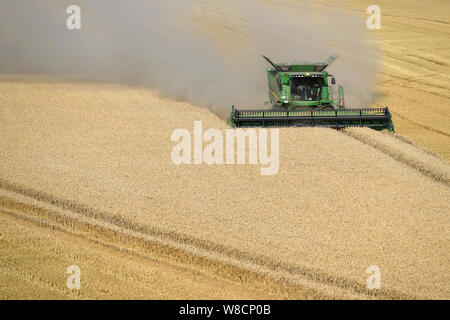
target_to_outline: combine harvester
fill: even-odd
[[[379,130],[386,129],[393,132],[394,126],[388,108],[373,108],[353,109],[345,107],[343,86],[339,85],[336,91],[336,82],[334,77],[324,70],[339,57],[333,54],[323,63],[311,63],[275,64],[269,58],[262,56],[274,67],[267,69],[269,88],[269,95],[272,108],[265,110],[243,110],[237,109],[233,106],[231,114],[228,120],[229,124],[234,127],[287,127],[291,126],[306,127],[326,127],[338,129],[348,127],[368,127]]]

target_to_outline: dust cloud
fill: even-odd
[[[179,0],[175,1],[149,0],[73,0],[67,1],[45,0],[0,0],[0,73],[8,75],[31,74],[41,76],[52,76],[62,80],[79,80],[121,83],[153,88],[163,95],[206,107],[222,117],[229,113],[231,105],[248,106],[261,106],[267,98],[266,62],[259,55],[265,54],[277,62],[308,61],[322,62],[331,54],[339,54],[341,58],[329,69],[345,87],[347,103],[352,106],[367,106],[374,97],[373,83],[376,78],[381,54],[366,27],[364,13],[358,14],[321,8],[311,1],[227,0]],[[70,30],[66,29],[67,6],[77,4],[81,9],[81,30]]]

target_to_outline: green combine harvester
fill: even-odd
[[[372,108],[354,109],[345,107],[344,90],[340,84],[336,89],[336,82],[334,77],[324,70],[337,59],[338,55],[332,55],[324,63],[295,63],[291,64],[281,63],[275,64],[268,57],[262,56],[273,66],[267,70],[269,89],[269,97],[273,108],[254,110],[250,109],[242,110],[232,107],[232,111],[228,121],[231,126],[236,127],[284,127],[288,126],[309,127],[326,127],[338,129],[348,127],[368,127],[379,130],[386,129],[390,131],[395,131],[391,115],[388,108]]]

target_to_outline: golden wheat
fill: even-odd
[[[366,296],[366,268],[374,263],[382,267],[383,289],[379,297],[449,297],[447,270],[449,243],[446,233],[449,223],[449,188],[373,147],[337,131],[326,129],[280,129],[280,169],[276,176],[261,176],[257,166],[246,165],[224,166],[175,166],[169,157],[174,143],[170,141],[171,132],[178,127],[192,130],[194,120],[202,120],[204,128],[227,129],[225,122],[203,109],[181,102],[166,100],[148,90],[110,85],[65,83],[5,82],[0,83],[1,151],[0,173],[2,188],[80,215],[79,220],[59,220],[46,215],[70,231],[82,217],[93,219],[98,232],[110,240],[122,237],[97,226],[107,224],[170,243],[179,249],[151,249],[163,255],[180,255],[190,247],[197,258],[186,259],[199,269],[204,266],[219,277],[246,278],[256,289],[259,282],[286,281],[295,293],[287,296]],[[136,241],[123,240],[124,247]],[[275,295],[284,296],[280,291],[270,291]]]
[[[401,136],[386,132],[376,132],[370,129],[354,128],[349,128],[344,131],[349,135],[357,139],[374,147],[398,160],[403,162],[436,180],[445,184],[450,187],[450,166],[432,154],[415,146],[415,145]]]
[[[166,100],[149,90],[112,85],[63,83],[52,80],[41,82],[42,77],[3,77],[0,87],[0,298],[374,298],[450,298],[450,278],[448,273],[450,242],[448,235],[450,206],[449,165],[413,144],[437,152],[444,161],[450,160],[449,84],[448,29],[444,27],[450,7],[440,2],[417,6],[406,0],[391,1],[380,0],[379,5],[391,14],[382,17],[383,28],[376,33],[384,54],[379,89],[384,95],[377,104],[390,106],[399,136],[362,129],[347,129],[345,133],[324,129],[284,129],[280,131],[280,170],[276,176],[261,177],[257,166],[176,166],[171,163],[171,132],[178,127],[192,130],[193,120],[202,120],[204,126],[226,130],[225,122],[204,109],[185,103]],[[214,10],[202,11],[201,4],[194,11],[196,28],[215,40],[221,51],[248,45],[244,24],[229,11],[235,28],[243,37],[233,42]],[[81,264],[86,276],[84,289],[76,294],[65,289],[65,268],[71,264]],[[383,290],[374,292],[366,289],[366,268],[373,263],[381,267]],[[332,0],[334,6],[364,13],[369,3],[353,0],[344,2]],[[319,10],[328,10],[323,3],[312,4]],[[220,22],[210,29],[212,21]]]
[[[126,250],[122,250],[99,241],[93,242],[87,238],[65,232],[54,226],[36,225],[33,220],[26,221],[19,217],[12,216],[2,211],[0,215],[0,254],[2,258],[0,265],[0,299],[151,299],[229,299],[242,298],[261,299],[274,297],[253,288],[249,290],[242,285],[223,280],[186,268],[182,268],[177,265],[154,260],[147,256],[141,256]],[[65,272],[69,266],[75,264],[81,268],[81,290],[69,290],[65,284],[69,275]]]

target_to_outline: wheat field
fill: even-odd
[[[448,164],[402,140],[367,130],[343,132],[317,128],[288,128],[280,130],[280,167],[277,175],[261,176],[258,166],[246,165],[222,166],[174,165],[169,157],[172,149],[171,132],[178,127],[192,130],[194,120],[202,119],[204,127],[227,129],[226,122],[202,108],[162,98],[150,90],[114,85],[26,81],[3,81],[0,85],[2,161],[0,167],[3,211],[16,216],[25,215],[50,224],[89,240],[126,247],[131,243],[131,248],[143,256],[156,256],[175,265],[230,279],[235,285],[270,293],[277,297],[317,297],[444,298],[449,296],[448,262],[449,188],[443,177],[448,177]],[[383,276],[383,290],[375,292],[365,289],[366,268],[374,264],[380,266]],[[407,162],[396,159],[405,155],[436,174],[425,174]],[[356,138],[356,134],[366,134],[379,144],[384,142],[384,149]],[[121,228],[128,237],[111,230]],[[396,152],[394,156],[384,150],[389,147]],[[66,284],[60,281],[59,290]]]
[[[375,36],[383,51],[382,69],[376,85],[381,94],[373,107],[390,106],[397,134],[358,128],[339,130],[316,128],[280,128],[280,164],[278,174],[262,177],[259,165],[175,165],[171,160],[171,133],[180,127],[193,132],[194,121],[201,120],[204,128],[228,129],[226,122],[205,108],[162,96],[152,89],[113,84],[66,81],[51,77],[5,74],[0,76],[0,299],[352,299],[450,299],[449,255],[450,249],[450,164],[449,96],[448,2],[432,1],[428,4],[379,0],[383,13],[382,28]],[[194,27],[219,41],[221,50],[234,50],[232,32],[242,33],[239,45],[247,44],[240,20],[232,16],[234,32],[223,27],[224,21],[215,10],[204,12],[199,5]],[[313,4],[318,11],[337,8],[346,12],[364,12],[370,1],[348,0]],[[66,288],[67,268],[77,264],[82,272],[82,289],[73,291]],[[368,290],[366,269],[372,265],[380,266],[382,290]],[[276,1],[282,7],[291,0]]]

